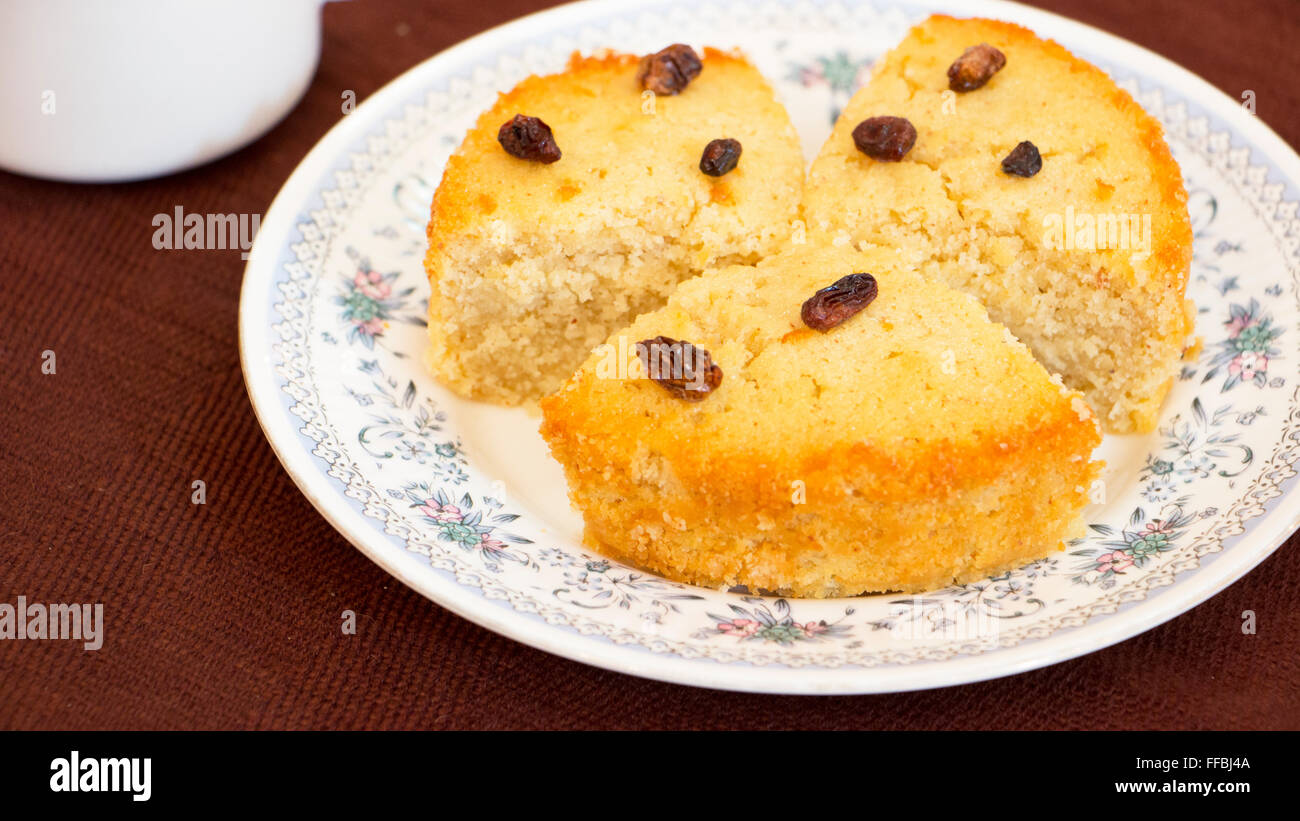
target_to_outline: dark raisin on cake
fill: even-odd
[[[964,93],[981,88],[1006,65],[1006,57],[1000,50],[986,43],[981,43],[965,50],[948,68],[949,88],[953,91]]]
[[[824,333],[840,325],[867,307],[878,295],[878,283],[873,275],[866,273],[853,273],[838,280],[830,286],[820,289],[810,298],[804,302],[801,311],[801,318],[808,327]]]
[[[689,342],[676,340],[665,336],[659,336],[638,342],[636,349],[647,376],[678,398],[690,401],[701,401],[721,384],[723,374],[721,368],[713,362],[708,351]]]
[[[502,125],[498,133],[498,140],[504,149],[510,154],[521,159],[549,164],[558,161],[561,157],[561,152],[548,125],[537,117],[516,114],[513,118]]]
[[[917,131],[910,121],[905,118],[893,116],[876,116],[864,120],[853,129],[852,138],[858,150],[875,160],[894,162],[901,161],[914,145],[917,138]]]
[[[702,63],[696,52],[689,46],[682,44],[673,44],[656,53],[643,58],[638,69],[638,81],[644,89],[652,91],[657,95],[677,95],[702,72]]]
[[[1021,141],[1001,162],[1002,169],[1005,174],[1028,178],[1035,175],[1042,169],[1042,159],[1039,151],[1033,143],[1028,141]]]
[[[713,140],[707,144],[703,152],[699,165],[700,170],[705,174],[716,177],[722,176],[736,168],[742,151],[742,145],[738,140],[727,138]]]

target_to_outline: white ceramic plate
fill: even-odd
[[[1259,563],[1297,527],[1300,510],[1294,463],[1300,453],[1300,323],[1297,200],[1300,158],[1241,105],[1170,62],[1131,44],[1056,16],[1004,2],[732,3],[643,1],[571,4],[494,29],[432,58],[396,79],[339,123],[300,164],[267,213],[246,270],[240,316],[241,353],[249,392],[265,433],[298,486],[335,527],[388,572],[443,606],[494,631],[559,655],[627,673],[706,687],[786,693],[865,693],[941,686],[1010,674],[1067,659],[1133,636],[1202,602]],[[459,400],[430,379],[421,366],[427,287],[422,265],[428,204],[445,159],[493,96],[528,74],[558,70],[573,49],[649,52],[675,41],[743,48],[776,85],[812,156],[870,63],[929,11],[994,17],[1025,24],[1103,66],[1163,123],[1188,183],[1196,233],[1192,285],[1205,350],[1180,376],[1154,435],[1107,438],[1106,502],[1089,509],[1090,534],[1067,551],[988,581],[912,597],[890,595],[822,601],[759,598],[675,584],[601,558],[580,546],[581,523],[567,505],[562,472],[549,457],[529,413]]]

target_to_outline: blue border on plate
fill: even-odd
[[[332,185],[334,175],[351,167],[345,160],[348,153],[364,150],[367,139],[381,135],[383,122],[401,118],[406,107],[419,104],[430,91],[447,90],[451,77],[472,73],[476,68],[490,66],[490,60],[465,60],[447,73],[448,80],[404,97],[387,108],[376,120],[380,127],[358,136],[339,154],[342,158],[316,179],[309,199],[297,208],[297,215],[277,258],[276,275],[269,281],[267,317],[274,323],[283,319],[275,308],[280,296],[279,286],[289,281],[286,265],[297,261],[291,245],[305,241],[299,225],[311,221],[310,212],[325,207],[321,192]],[[1300,183],[1284,176],[1265,151],[1239,134],[1231,124],[1144,75],[1123,66],[1124,73],[1117,73],[1112,62],[1087,49],[1070,47],[1072,52],[1100,67],[1119,82],[1135,79],[1140,89],[1160,88],[1167,101],[1184,104],[1190,117],[1204,118],[1212,130],[1229,133],[1232,148],[1248,148],[1251,162],[1268,168],[1267,184],[1282,184],[1284,198],[1294,200],[1300,193]],[[527,618],[553,629],[566,630],[581,638],[657,656],[670,655],[686,661],[760,668],[747,661],[722,662],[706,656],[690,658],[671,651],[656,651],[639,643],[621,643],[599,634],[584,633],[573,626],[552,624],[539,614],[513,608],[507,601],[486,596],[481,588],[473,588],[481,599],[517,617]],[[1277,484],[1280,494],[1262,505],[1264,512],[1243,523],[1243,533],[1222,539],[1222,550],[1204,555],[1195,569],[1177,572],[1176,577],[1194,576],[1212,565],[1268,518],[1293,490],[1300,473]],[[347,486],[334,477],[330,477],[339,497],[403,557],[413,555],[402,541],[387,533],[379,522],[365,513],[364,505],[341,491]],[[278,383],[281,408],[313,462],[322,465],[323,461],[312,453],[317,443],[302,432],[301,419],[290,410],[296,402],[285,390],[289,382],[281,378]],[[1154,600],[1176,587],[1176,583],[1152,590],[1141,599],[1121,603],[1113,612],[1088,618],[1082,625],[1055,629],[1049,636],[1068,635],[1088,626],[1094,619],[1110,618]],[[909,667],[946,663],[942,661],[890,662],[869,666],[847,663],[839,667],[811,664],[796,667],[778,662],[761,665],[763,669],[775,668],[804,671]],[[947,11],[943,5],[902,0],[884,6],[873,2],[865,3],[876,10],[900,9],[919,18],[926,13]],[[553,27],[515,38],[511,45],[518,46],[568,29]],[[603,25],[633,16],[624,12],[584,21],[589,25]],[[453,572],[425,563],[424,567],[459,585]],[[272,370],[284,364],[282,356],[272,356]],[[831,5],[835,0],[811,0],[816,5]],[[681,4],[668,0],[658,6],[671,7]],[[1024,639],[1018,646],[1045,639]]]

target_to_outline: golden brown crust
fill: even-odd
[[[986,485],[1004,472],[1004,460],[1024,454],[1088,452],[1101,441],[1094,424],[1080,419],[1078,412],[1067,402],[1040,410],[1044,416],[1017,420],[1013,426],[990,429],[963,440],[939,439],[892,446],[872,441],[844,442],[827,449],[786,457],[768,450],[721,450],[683,439],[670,457],[675,476],[684,484],[708,491],[708,499],[729,498],[760,511],[784,507],[789,498],[789,477],[797,477],[808,485],[829,487],[848,480],[878,501],[911,501],[919,497]],[[549,443],[562,442],[567,454],[560,462],[587,465],[628,463],[644,440],[628,427],[628,419],[608,412],[612,403],[593,397],[600,379],[585,369],[559,392],[540,400],[544,418],[539,431]],[[649,393],[649,405],[668,411],[675,399],[644,379],[628,383],[629,392]],[[635,479],[621,473],[610,477],[612,486],[628,490]],[[627,396],[626,402],[646,403],[648,398]]]
[[[966,297],[900,269],[888,254],[859,255],[843,250],[794,249],[755,266],[709,273],[680,287],[663,310],[640,318],[624,335],[631,341],[663,334],[706,346],[725,373],[721,386],[699,403],[683,403],[649,380],[603,373],[609,351],[597,351],[561,391],[542,400],[541,433],[566,471],[572,499],[584,515],[588,543],[598,550],[682,581],[715,586],[741,584],[797,595],[819,596],[940,586],[1045,555],[1070,535],[1098,466],[1088,458],[1101,436],[1079,395],[1062,389]],[[876,271],[882,293],[866,312],[827,334],[801,334],[794,323],[801,297],[827,278],[847,269]],[[804,370],[818,385],[814,392],[798,393]],[[945,319],[931,326],[920,313],[928,308]]]
[[[714,587],[735,585],[799,596],[855,595],[867,591],[920,591],[970,581],[1037,558],[1061,547],[1063,538],[1075,534],[1076,519],[1099,468],[1086,457],[1100,437],[1066,407],[1054,418],[964,446],[942,440],[900,453],[861,442],[807,455],[798,467],[775,466],[759,453],[694,458],[689,446],[658,458],[648,458],[604,435],[589,435],[584,428],[580,397],[554,396],[544,400],[543,434],[566,471],[575,502],[584,511],[587,543],[597,550],[680,581]],[[671,493],[637,477],[639,472],[672,474]],[[796,480],[802,501],[794,502]]]

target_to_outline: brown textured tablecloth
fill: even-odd
[[[299,493],[265,442],[246,398],[237,352],[236,317],[243,263],[237,251],[155,251],[150,218],[179,204],[192,213],[263,213],[297,162],[339,118],[342,89],[364,98],[403,70],[469,36],[547,4],[536,0],[366,1],[325,8],[323,60],[306,96],[288,118],[260,141],[228,158],[174,177],[124,185],[77,187],[0,174],[0,601],[104,602],[106,625],[104,649],[85,653],[76,642],[0,641],[0,728],[1300,728],[1300,550],[1294,538],[1240,582],[1199,607],[1139,637],[1071,662],[993,682],[890,696],[813,698],[737,695],[640,680],[562,660],[490,633],[433,604],[392,579],[337,534]],[[1300,86],[1296,85],[1300,6],[1295,0],[1044,0],[1038,4],[1126,37],[1179,62],[1234,97],[1253,89],[1259,116],[1293,145],[1300,144]],[[358,635],[340,635],[340,611],[358,613]],[[207,482],[207,505],[191,505],[191,481]],[[56,351],[57,374],[41,374],[41,351]],[[1258,634],[1242,635],[1241,613],[1257,613]]]

